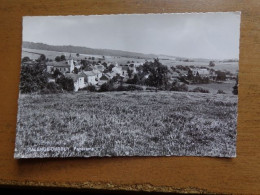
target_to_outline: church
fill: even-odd
[[[64,73],[71,73],[73,72],[75,67],[74,61],[71,56],[72,55],[70,55],[67,61],[63,61],[57,62],[56,61],[48,62],[46,63],[47,67],[47,72],[52,73],[57,69],[61,72]]]

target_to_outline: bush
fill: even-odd
[[[66,59],[65,55],[61,55],[60,57],[60,61],[65,61]]]
[[[146,86],[146,90],[153,90],[151,91],[156,90],[155,88],[147,87]]]
[[[226,79],[226,73],[221,71],[216,71],[217,77],[216,79],[221,81],[225,81]]]
[[[89,85],[88,87],[87,85],[87,90],[91,92],[95,92],[96,91],[96,87],[93,85]]]
[[[209,64],[210,67],[214,67],[215,65],[216,64],[212,61],[210,61]]]
[[[41,92],[43,94],[58,93],[62,92],[62,90],[61,86],[60,86],[57,84],[53,82],[51,82],[47,84],[46,87],[47,88],[42,89]]]
[[[226,93],[222,90],[218,90],[217,93],[218,94],[224,94]]]
[[[127,85],[127,90],[129,91],[140,90],[138,91],[143,90],[143,88],[139,86],[133,85],[129,85],[128,87]]]
[[[99,91],[100,92],[114,91],[113,90],[113,86],[112,85],[108,83],[105,83],[101,85]]]
[[[178,82],[173,82],[173,83],[170,89],[172,91],[188,91],[188,88],[186,84],[181,84]]]
[[[56,62],[60,62],[61,61],[61,57],[60,56],[56,56],[55,59]]]
[[[236,83],[234,87],[233,85],[233,89],[232,92],[234,95],[238,95],[238,76],[236,79]]]
[[[194,89],[190,91],[193,92],[197,92],[204,93],[208,93],[210,92],[206,89],[200,88],[202,87],[196,87],[198,88],[194,88]]]
[[[122,85],[118,86],[119,87],[115,90],[118,91],[129,91],[126,89],[128,88]]]
[[[22,63],[25,62],[30,61],[30,58],[26,56],[27,57],[23,57],[22,59]]]
[[[62,86],[63,89],[69,91],[73,91],[74,89],[74,82],[72,78],[69,78],[62,76],[61,77],[57,79],[57,83],[61,86]]]

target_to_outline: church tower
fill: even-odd
[[[74,64],[71,54],[70,55],[68,59],[68,64],[70,67],[70,72],[71,74],[74,70]]]

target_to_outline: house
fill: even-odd
[[[128,68],[133,71],[133,74],[136,74],[137,72],[136,68],[136,64],[133,63],[129,65]]]
[[[110,79],[110,78],[107,74],[103,74],[101,78],[99,80],[98,85],[101,85],[109,81]]]
[[[22,62],[22,65],[26,65],[33,66],[37,63],[34,61],[30,60],[28,61]]]
[[[191,70],[193,75],[194,76],[200,75],[198,76],[202,77],[209,77],[210,74],[208,70],[206,69],[193,69]]]
[[[52,73],[57,69],[58,70],[63,73],[70,72],[70,66],[67,62],[63,61],[59,62],[53,61],[52,62],[48,62],[46,63],[47,67],[47,72]]]
[[[79,74],[82,75],[84,78],[85,83],[89,85],[95,85],[97,84],[96,75],[93,71],[84,71]]]
[[[120,75],[120,77],[123,73],[122,68],[121,66],[116,66],[112,68],[112,72],[113,72]]]
[[[114,78],[115,76],[120,75],[118,73],[114,72],[110,72],[105,74],[103,75],[105,75],[110,79]]]
[[[125,76],[123,77],[128,76],[128,72],[127,72],[129,68],[127,67],[129,66],[122,66],[122,75],[119,76]]]
[[[92,71],[96,76],[96,80],[98,81],[102,75],[102,72],[94,68]]]
[[[84,81],[84,77],[81,75],[70,73],[66,73],[63,75],[67,78],[69,78],[73,79],[74,83],[74,91],[78,91],[80,89],[85,87]]]
[[[103,65],[99,64],[95,66],[94,65],[94,69],[99,70],[101,72],[102,72],[106,69],[105,68]]]

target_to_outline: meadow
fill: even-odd
[[[214,67],[209,67],[209,61],[211,60],[195,60],[187,62],[183,61],[179,61],[174,59],[170,59],[170,58],[168,59],[161,59],[160,61],[161,63],[170,67],[172,66],[176,67],[178,65],[186,66],[203,67],[211,68],[215,70],[216,71],[228,71],[233,74],[237,74],[239,70],[239,66],[238,62],[228,62],[218,61],[214,61],[215,65]]]
[[[193,84],[187,85],[189,90],[193,90],[195,88],[200,87],[207,90],[211,93],[215,94],[219,91],[217,90],[222,90],[223,92],[227,94],[232,95],[232,91],[234,86],[235,86],[236,82],[235,80],[227,80],[229,81],[225,81],[217,83],[211,82],[213,83],[203,84]]]
[[[164,91],[154,92],[143,91],[141,92],[113,92],[99,93],[82,91],[77,93],[54,94],[42,95],[32,94],[28,95],[24,94],[20,94],[19,99],[17,126],[17,133],[15,153],[16,158],[66,157],[115,156],[168,156],[172,155],[179,156],[209,156],[234,157],[236,154],[236,131],[237,109],[237,96],[226,94],[205,94],[188,92],[188,93]]]

